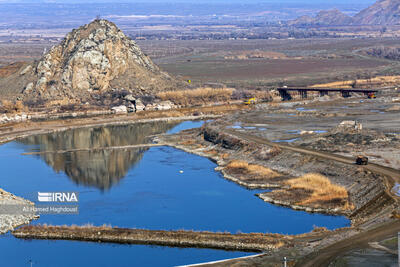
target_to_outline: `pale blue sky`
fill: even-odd
[[[349,3],[349,1],[353,3],[371,4],[375,2],[375,0],[247,0],[246,1],[240,0],[118,0],[114,1],[110,0],[0,0],[0,2],[7,3],[25,3],[27,2],[34,3],[81,3],[85,2],[96,3],[112,2],[119,3],[123,2],[128,3],[146,3],[150,2],[157,3],[176,3],[180,2],[185,3],[218,3],[229,4],[233,3],[237,4],[262,3],[279,3],[283,4],[288,3],[308,3],[306,4],[315,3],[315,4],[322,3],[329,3],[333,4],[338,3]]]

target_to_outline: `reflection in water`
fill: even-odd
[[[127,171],[141,160],[143,154],[148,148],[130,148],[126,149],[85,151],[62,153],[49,153],[37,155],[42,159],[57,172],[63,172],[71,178],[75,183],[98,188],[102,190],[108,190],[121,179],[126,175]],[[124,146],[147,143],[147,136],[163,133],[169,130],[178,124],[178,122],[154,122],[152,123],[143,123],[130,125],[75,129],[57,133],[42,135],[28,137],[19,141],[26,145],[34,145],[40,152],[76,149],[90,149],[114,146]]]

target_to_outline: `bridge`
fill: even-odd
[[[307,98],[309,92],[318,92],[320,96],[328,95],[329,92],[339,92],[344,97],[350,97],[352,92],[353,93],[363,93],[364,95],[368,95],[371,93],[376,93],[379,91],[375,89],[350,88],[321,88],[293,87],[280,87],[282,88],[277,88],[283,100],[291,100],[292,96],[288,93],[292,91],[298,92],[302,99],[303,98]]]

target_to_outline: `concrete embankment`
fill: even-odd
[[[80,241],[105,242],[127,244],[142,244],[168,246],[183,247],[208,248],[229,250],[258,252],[276,249],[289,244],[291,238],[278,234],[265,234],[261,233],[239,234],[185,231],[181,230],[177,231],[147,230],[122,228],[83,226],[59,226],[34,225],[30,226],[23,226],[11,232],[16,238],[34,239],[73,240]]]

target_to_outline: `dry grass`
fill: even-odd
[[[242,60],[258,58],[258,59],[262,58],[267,59],[287,59],[288,57],[283,53],[276,52],[272,51],[268,51],[252,50],[250,51],[232,52],[225,56],[224,57],[225,59],[236,60]]]
[[[197,142],[194,140],[186,140],[181,142],[180,143],[180,144],[186,146],[195,145]]]
[[[230,157],[229,153],[224,153],[219,156],[223,159],[226,159]]]
[[[204,104],[208,104],[216,102],[226,102],[230,100],[235,89],[227,88],[198,88],[191,90],[169,91],[159,93],[156,96],[162,100],[168,100],[178,105],[184,106]]]
[[[339,88],[352,88],[353,86],[357,87],[361,87],[378,86],[376,85],[383,86],[396,85],[400,84],[400,76],[379,76],[369,79],[365,79],[351,80],[334,82],[322,84],[317,84],[310,87],[312,87],[316,88],[320,87]]]
[[[250,164],[244,161],[238,160],[232,160],[225,168],[226,170],[231,171],[237,173],[246,174],[254,176],[261,178],[275,178],[280,176],[280,174],[266,167],[254,164]]]
[[[210,150],[204,151],[204,153],[205,153],[212,156],[216,156],[218,153],[219,152],[214,149],[212,149]]]
[[[22,101],[17,101],[13,102],[9,100],[2,100],[1,103],[0,108],[1,106],[1,111],[7,113],[18,113],[22,112],[27,111],[27,107],[24,105]]]
[[[348,194],[347,190],[343,187],[332,183],[328,178],[320,174],[310,173],[298,178],[292,179],[286,182],[290,187],[292,189],[303,189],[312,192],[310,196],[297,204],[302,205],[313,204],[327,202],[340,202],[347,203],[345,208],[352,208],[348,204]]]

